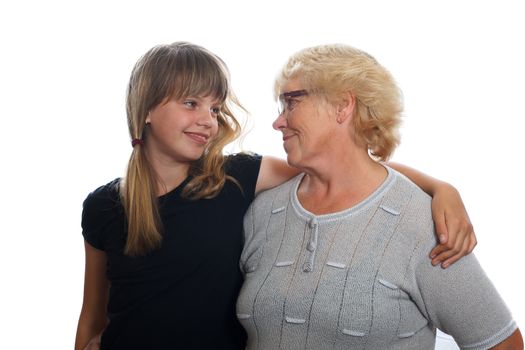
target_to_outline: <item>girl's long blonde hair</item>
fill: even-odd
[[[241,128],[232,111],[234,106],[244,109],[239,103],[231,90],[229,79],[229,73],[225,64],[220,58],[202,47],[186,42],[177,42],[167,45],[161,45],[154,47],[138,60],[132,71],[127,91],[126,107],[129,132],[132,140],[144,140],[147,136],[146,118],[150,110],[169,98],[181,99],[190,96],[213,96],[223,102],[221,112],[218,117],[218,133],[203,153],[202,157],[190,166],[191,179],[182,192],[183,196],[192,199],[211,198],[217,195],[229,177],[225,175],[223,148],[239,136]],[[144,148],[147,143],[142,142],[134,147],[129,161],[125,178],[121,181],[120,194],[127,220],[127,238],[124,253],[130,256],[144,255],[161,245],[163,227],[160,217],[156,190],[160,181],[149,161]]]

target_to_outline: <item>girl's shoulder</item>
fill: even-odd
[[[121,179],[118,178],[100,187],[89,193],[83,203],[82,218],[81,223],[83,236],[91,245],[98,249],[104,250],[104,244],[107,230],[115,223],[120,222],[124,217],[124,212],[120,201],[119,188]]]
[[[84,209],[87,206],[104,207],[107,205],[114,206],[115,203],[120,203],[120,192],[119,188],[120,186],[121,178],[116,178],[108,183],[97,188],[93,191],[89,193],[84,202]]]
[[[248,152],[239,152],[241,153],[236,153],[228,155],[226,157],[225,165],[227,170],[233,167],[237,166],[241,166],[260,165],[262,160],[262,156],[256,153]]]
[[[97,226],[100,222],[104,222],[112,220],[117,216],[123,213],[123,209],[120,198],[120,192],[119,188],[121,179],[118,178],[104,185],[99,187],[90,193],[87,196],[83,203],[82,220],[82,226],[85,228],[93,226]]]
[[[256,178],[258,175],[262,159],[261,155],[254,153],[250,153],[244,152],[242,153],[237,153],[226,156],[226,160],[224,164],[225,170],[227,174],[237,179],[241,179],[248,174],[255,175]]]
[[[251,202],[255,195],[255,190],[260,168],[261,166],[262,156],[254,153],[238,153],[226,156],[226,160],[224,164],[224,167],[226,174],[236,180],[237,184],[242,190],[248,201]]]

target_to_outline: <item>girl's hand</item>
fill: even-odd
[[[430,257],[434,266],[441,264],[442,268],[446,268],[457,261],[464,256],[472,252],[477,243],[477,241],[472,224],[467,213],[459,192],[451,185],[444,182],[440,182],[439,186],[436,187],[433,194],[432,207],[432,213],[435,224],[436,233],[440,243],[430,252]]]

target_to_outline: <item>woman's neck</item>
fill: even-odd
[[[379,187],[386,178],[388,173],[384,166],[370,158],[367,152],[357,152],[353,154],[347,154],[339,159],[333,159],[330,165],[315,167],[304,169],[306,174],[302,180],[297,192],[298,198],[302,206],[307,210],[315,214],[326,214],[335,212],[350,208],[365,199]]]

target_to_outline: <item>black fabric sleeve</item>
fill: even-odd
[[[83,203],[83,207],[81,224],[83,237],[89,244],[98,249],[104,250],[105,240],[108,229],[123,212],[119,197],[118,189],[119,179],[118,179],[98,188],[87,196]]]
[[[255,197],[255,189],[258,177],[262,159],[261,155],[253,153],[238,153],[233,155],[228,156],[225,168],[227,175],[231,176],[237,180],[241,186],[244,195],[250,203]]]

